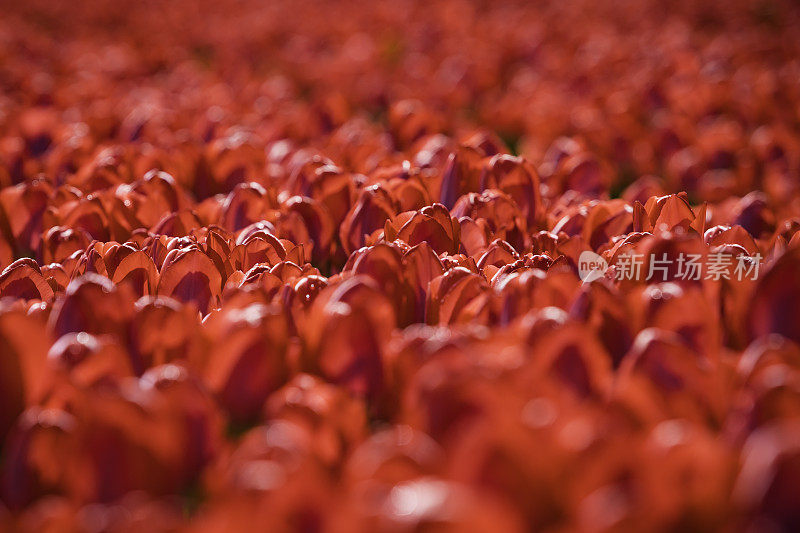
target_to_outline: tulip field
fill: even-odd
[[[564,0],[556,2],[459,0],[173,0],[0,0],[0,532],[510,533],[681,532],[776,533],[800,531],[800,4],[789,0]]]

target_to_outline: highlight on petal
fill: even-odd
[[[112,280],[115,284],[130,283],[133,287],[137,295],[145,295],[154,293],[158,285],[159,275],[155,265],[150,257],[141,250],[136,250],[123,258],[114,270]]]
[[[85,332],[97,335],[109,334],[124,342],[127,337],[127,328],[134,311],[134,299],[133,294],[115,286],[108,278],[90,272],[71,281],[63,297],[55,302],[49,318],[48,327],[58,338],[67,333]]]
[[[222,278],[211,259],[196,247],[189,247],[172,251],[167,254],[160,272],[160,277],[157,288],[157,294],[171,297],[183,302],[194,302],[200,312],[205,314],[209,309],[218,305],[222,289]]]
[[[45,301],[50,300],[54,294],[53,290],[44,278],[38,265],[32,259],[24,258],[16,261],[5,268],[0,275],[0,297],[8,297],[24,299],[35,299]]]
[[[413,247],[422,242],[427,242],[438,253],[457,253],[460,242],[460,227],[456,219],[451,217],[446,208],[440,204],[434,204],[415,213],[400,226],[396,237]]]
[[[392,218],[397,212],[396,202],[388,192],[377,186],[373,186],[362,191],[357,202],[347,214],[339,230],[339,237],[346,253],[351,253],[364,245],[365,236],[383,228],[386,221]]]

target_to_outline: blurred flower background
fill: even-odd
[[[788,0],[633,1],[297,0],[0,1],[0,530],[65,532],[386,531],[518,532],[737,531],[800,531],[800,58],[800,5]],[[628,253],[676,263],[681,257],[730,258],[731,268],[712,279],[688,279],[672,266],[655,279],[624,278],[613,267]],[[580,275],[579,258],[588,252],[610,268],[586,282]],[[736,265],[759,265],[758,276],[735,276]]]

